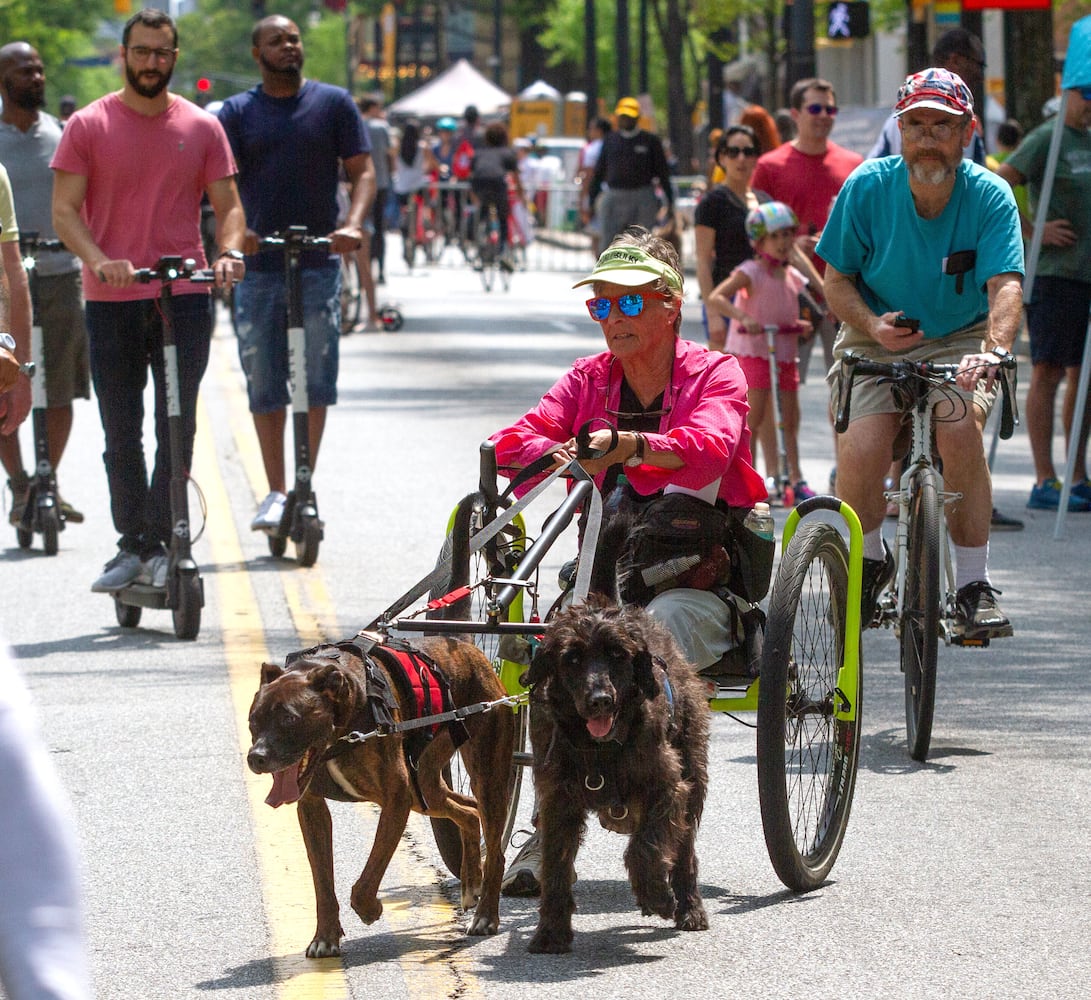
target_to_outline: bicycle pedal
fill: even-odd
[[[956,635],[952,637],[951,644],[954,645],[969,648],[987,648],[990,644],[990,638],[986,637],[976,638]]]

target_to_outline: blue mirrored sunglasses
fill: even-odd
[[[629,293],[612,298],[604,297],[590,298],[586,303],[590,316],[597,321],[604,321],[609,317],[612,306],[616,303],[623,316],[632,317],[638,316],[643,312],[645,300],[650,299],[667,301],[673,297],[669,294],[658,292],[645,292],[643,293]]]

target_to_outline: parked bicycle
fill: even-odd
[[[836,430],[841,434],[849,424],[853,379],[858,376],[877,376],[888,382],[911,432],[911,442],[898,487],[885,493],[887,500],[898,505],[899,512],[894,555],[896,569],[891,587],[879,597],[880,625],[894,629],[900,643],[900,666],[904,675],[906,725],[910,757],[923,761],[927,756],[932,732],[936,683],[938,638],[942,635],[945,644],[977,648],[988,647],[990,639],[966,630],[957,619],[955,577],[943,506],[962,498],[960,493],[945,492],[941,466],[934,449],[936,423],[951,415],[960,415],[967,404],[954,385],[959,365],[900,360],[878,363],[851,353],[843,358],[835,421]],[[1018,420],[1014,387],[1015,359],[1010,356],[988,364],[999,368],[1002,399],[1000,437],[1009,439]]]

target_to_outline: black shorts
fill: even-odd
[[[1032,364],[1046,363],[1066,368],[1081,366],[1091,307],[1091,283],[1061,277],[1041,276],[1035,279],[1030,302],[1026,305]]]

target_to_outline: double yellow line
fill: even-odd
[[[287,650],[268,650],[263,622],[235,522],[239,512],[230,502],[220,464],[231,459],[218,451],[206,406],[201,406],[194,460],[194,476],[202,485],[208,507],[207,528],[216,573],[207,592],[206,621],[219,619],[234,708],[242,768],[252,815],[256,857],[260,872],[277,993],[279,1000],[341,1000],[350,996],[347,978],[340,959],[310,960],[302,954],[315,929],[313,884],[294,808],[272,809],[263,803],[270,784],[268,776],[256,776],[245,767],[244,756],[250,745],[248,715],[262,661],[279,662]],[[379,927],[389,933],[401,933],[406,944],[398,958],[410,995],[430,998],[480,996],[478,984],[461,963],[453,945],[462,931],[451,902],[440,891],[436,870],[425,861],[408,856],[406,841],[432,838],[427,821],[415,816],[383,882],[392,888],[381,892],[385,911]],[[236,450],[255,497],[265,495],[264,476],[231,339],[213,339],[213,354],[203,393],[216,393],[228,410],[234,439],[228,444]],[[279,578],[301,648],[340,635],[335,610],[319,566],[303,570],[287,564]],[[365,822],[359,857],[361,870],[373,838],[378,810],[371,805],[356,806]],[[361,926],[348,906],[342,905],[342,922],[352,939]],[[348,900],[347,884],[340,896]]]

